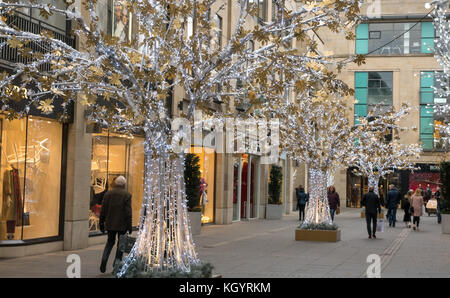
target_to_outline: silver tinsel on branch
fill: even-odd
[[[309,195],[309,201],[307,210],[305,215],[305,219],[301,226],[302,228],[307,226],[311,224],[325,224],[332,225],[332,223],[327,193],[327,173],[321,170],[313,169],[309,169],[308,173]]]

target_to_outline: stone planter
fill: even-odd
[[[295,234],[295,240],[298,241],[311,241],[332,242],[336,242],[341,240],[341,231],[340,229],[334,230],[310,230],[296,229]]]
[[[442,233],[445,234],[450,234],[450,214],[441,214],[442,221],[441,222]]]
[[[283,205],[277,205],[267,204],[266,209],[266,219],[270,220],[273,219],[282,219]]]
[[[188,212],[190,221],[192,235],[199,235],[201,231],[201,219],[202,213],[200,212]]]

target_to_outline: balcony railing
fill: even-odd
[[[13,15],[7,17],[7,24],[23,31],[39,34],[45,31],[50,32],[54,38],[63,42],[72,47],[75,47],[75,39],[67,35],[65,31],[50,24],[22,13],[18,12]],[[20,55],[17,49],[10,47],[6,42],[6,38],[0,38],[0,44],[3,46],[0,50],[0,60],[7,61],[11,63],[27,63],[31,62],[31,58]],[[39,52],[44,54],[48,48],[48,43],[44,42],[31,42],[26,44],[26,47],[30,48],[34,53]],[[41,70],[44,71],[50,70],[50,64],[41,65]]]

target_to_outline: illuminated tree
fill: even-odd
[[[397,122],[410,113],[410,108],[405,105],[397,112],[393,111],[384,113],[384,128],[365,130],[361,133],[355,143],[351,148],[351,157],[346,164],[350,167],[355,167],[354,172],[357,174],[362,175],[368,178],[368,187],[373,186],[375,194],[379,194],[378,184],[380,179],[396,170],[415,169],[414,160],[418,160],[422,151],[422,147],[418,144],[400,144],[399,132],[408,130],[406,128],[398,126]],[[368,125],[373,118],[374,110],[368,117],[358,119],[363,126]],[[394,132],[395,135],[393,140],[389,140]]]
[[[274,76],[279,77],[283,69],[294,69],[299,73],[309,71],[314,64],[325,59],[319,56],[307,56],[289,48],[294,39],[310,48],[316,48],[315,42],[309,37],[316,28],[327,27],[335,32],[345,31],[351,39],[349,20],[356,19],[360,4],[358,0],[303,1],[287,4],[278,0],[279,10],[275,19],[267,22],[256,22],[258,7],[246,0],[231,2],[240,13],[232,26],[229,38],[219,45],[218,40],[221,33],[215,25],[214,14],[224,10],[228,2],[220,0],[139,0],[121,1],[132,14],[137,33],[129,38],[113,37],[102,31],[96,6],[103,0],[88,0],[82,1],[66,0],[67,10],[59,9],[51,4],[41,4],[38,0],[26,1],[7,0],[0,2],[0,37],[4,39],[2,48],[17,50],[22,59],[16,63],[13,70],[0,76],[1,109],[11,118],[24,117],[33,106],[49,114],[57,104],[65,108],[59,119],[64,120],[69,106],[76,100],[88,108],[88,120],[124,133],[144,132],[145,175],[144,196],[136,243],[117,276],[129,276],[137,267],[139,272],[190,271],[192,265],[199,264],[188,222],[183,171],[183,155],[173,151],[172,140],[180,141],[180,135],[172,131],[165,101],[175,86],[182,86],[189,102],[186,117],[191,122],[196,109],[210,110],[207,105],[216,101],[223,103],[220,112],[229,115],[237,104],[258,104],[258,99],[267,92],[280,95],[284,90],[282,85],[272,85]],[[75,49],[44,30],[39,34],[22,31],[8,21],[17,9],[35,9],[44,17],[60,14],[73,21],[74,33],[80,42],[80,49]],[[19,101],[24,108],[17,111]]]

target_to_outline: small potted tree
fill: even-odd
[[[202,216],[200,204],[200,185],[201,181],[200,164],[200,160],[198,156],[190,153],[185,155],[185,167],[184,171],[185,187],[186,196],[187,200],[187,204],[191,227],[191,231],[194,236],[200,234],[201,226],[201,216]]]
[[[283,175],[282,174],[282,168],[274,164],[271,168],[270,174],[269,189],[269,193],[268,202],[266,210],[266,219],[282,219],[282,203],[280,200],[281,188]]]
[[[441,220],[442,229],[442,233],[450,234],[450,162],[442,162],[440,168],[440,177],[442,185],[440,201],[440,210],[442,221]]]

